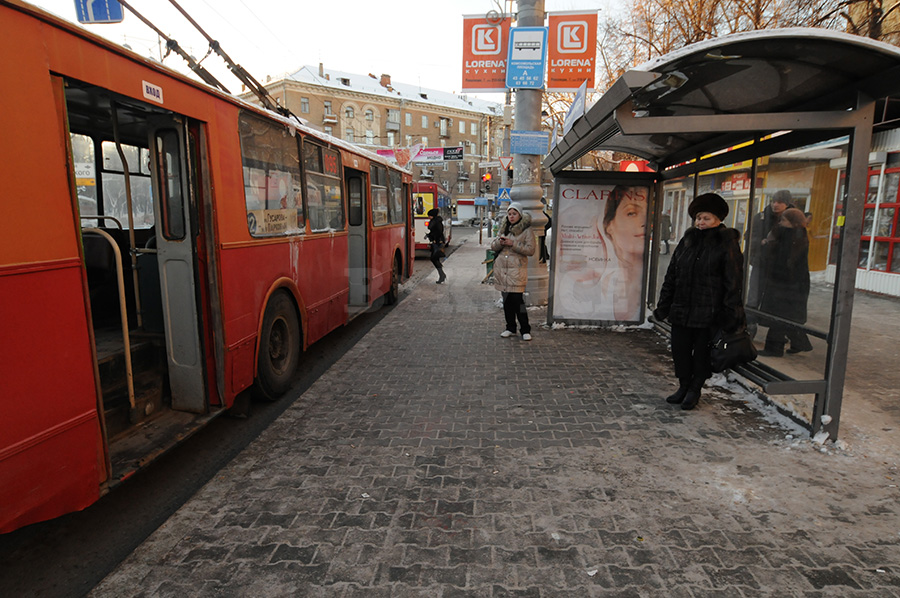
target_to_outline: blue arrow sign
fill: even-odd
[[[114,0],[75,0],[76,13],[78,21],[85,24],[110,23],[115,23],[122,22],[124,17],[122,6],[118,1]]]
[[[516,27],[510,30],[506,80],[506,87],[521,89],[542,89],[544,85],[544,73],[546,65],[546,54],[548,31],[547,27]]]

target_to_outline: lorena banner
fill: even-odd
[[[587,80],[587,89],[593,89],[595,80],[595,65],[597,50],[597,13],[593,11],[573,11],[549,13],[549,40],[548,47],[549,57],[546,89],[552,91],[575,92]]]
[[[464,16],[463,47],[463,71],[462,90],[476,92],[503,92],[506,88],[506,77],[509,34],[511,18],[507,17],[490,20],[483,16]]]

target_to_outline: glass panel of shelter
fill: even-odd
[[[836,142],[757,158],[756,181],[751,181],[752,163],[748,161],[700,173],[697,178],[697,194],[716,192],[729,204],[729,214],[724,223],[740,232],[748,267],[745,273],[745,302],[748,308],[748,319],[756,328],[755,340],[758,350],[770,349],[759,359],[796,379],[818,379],[824,377],[826,350],[825,338],[830,327],[833,287],[828,277],[829,239],[839,237],[840,230],[832,227],[833,215],[842,212],[842,204],[835,201],[842,196],[843,173],[831,165],[831,160],[842,155]],[[661,232],[665,231],[664,216],[671,220],[671,241],[677,243],[692,223],[686,211],[693,197],[694,178],[681,178],[664,181],[661,202]],[[790,205],[804,214],[799,226],[806,232],[794,234],[788,245],[785,229],[773,232],[772,199],[779,190],[790,193]],[[656,244],[661,254],[658,264],[657,286],[661,284],[670,259],[666,254],[665,240],[661,238]],[[877,262],[881,263],[893,258],[886,242]],[[893,224],[898,210],[883,215]],[[830,147],[831,151],[822,151],[820,146]],[[751,202],[751,188],[756,192]],[[803,409],[811,408],[811,401]]]

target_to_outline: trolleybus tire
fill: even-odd
[[[257,384],[257,395],[264,400],[274,401],[284,394],[289,388],[298,365],[301,348],[300,329],[298,317],[294,304],[285,292],[276,292],[270,299],[265,312],[259,342]]]
[[[399,258],[395,258],[391,272],[391,276],[390,287],[388,291],[385,295],[385,305],[391,305],[397,303],[399,296],[400,276],[401,278]]]

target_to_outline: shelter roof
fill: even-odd
[[[855,108],[860,93],[875,99],[900,94],[900,48],[858,36],[821,29],[791,28],[740,33],[693,44],[627,71],[573,127],[545,158],[544,166],[557,173],[591,150],[621,151],[652,161],[660,168],[684,162],[692,157],[732,147],[759,136],[790,130],[783,119],[773,118],[769,127],[762,119],[730,120],[727,130],[682,132],[669,127],[626,134],[622,124],[626,119],[638,124],[645,117],[702,117],[712,115],[771,115],[786,113],[838,112]]]

